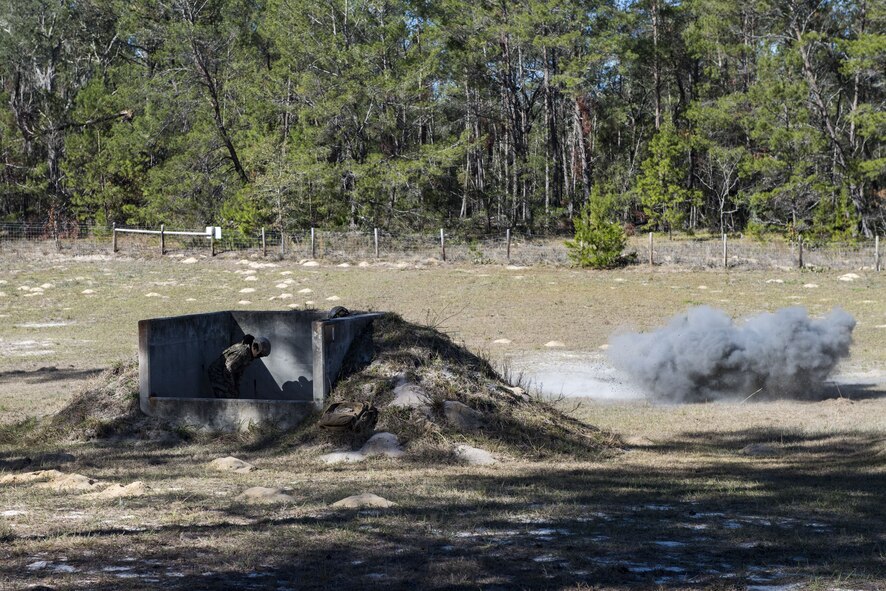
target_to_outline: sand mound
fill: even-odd
[[[87,494],[83,497],[97,499],[113,499],[143,496],[148,493],[148,489],[144,483],[140,481],[136,481],[126,485],[115,483],[100,491]]]
[[[47,481],[38,485],[43,488],[47,488],[56,492],[81,492],[98,490],[107,484],[97,480],[80,474],[65,474],[61,476]]]
[[[282,488],[257,487],[253,487],[248,489],[235,499],[239,501],[250,504],[263,504],[270,503],[293,502],[295,501],[294,497],[285,493]]]
[[[17,485],[38,482],[45,482],[63,477],[63,473],[57,470],[42,470],[18,474],[11,474],[0,477],[0,485]]]
[[[331,506],[337,508],[362,508],[366,507],[377,508],[387,508],[396,505],[393,502],[372,493],[365,493],[347,497],[332,504]]]
[[[485,450],[464,444],[460,444],[455,449],[455,455],[461,460],[470,465],[490,465],[498,463],[494,456],[489,452]]]
[[[240,474],[245,474],[251,472],[256,468],[253,465],[232,456],[227,456],[229,457],[219,458],[212,461],[207,465],[213,470],[232,472]]]
[[[347,462],[357,462],[362,461],[370,457],[381,456],[392,458],[400,458],[406,454],[403,450],[396,435],[389,433],[383,432],[374,434],[359,450],[353,451],[335,452],[321,456],[320,460],[329,464],[333,464]]]
[[[47,488],[57,492],[92,491],[107,485],[101,481],[78,474],[69,474],[54,470],[41,470],[27,473],[7,475],[0,478],[0,485],[19,485],[35,483],[42,488]]]

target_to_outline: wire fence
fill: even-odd
[[[132,256],[201,254],[212,256],[234,253],[245,256],[258,255],[279,259],[379,260],[384,261],[442,261],[475,264],[548,265],[565,266],[571,264],[564,237],[534,236],[505,232],[492,236],[468,237],[447,233],[444,229],[420,233],[393,233],[376,229],[365,231],[337,231],[315,228],[283,233],[266,228],[249,236],[227,232],[217,239],[211,229],[191,231],[193,235],[179,235],[182,230],[130,227],[117,229],[84,223],[44,221],[27,223],[0,223],[0,252],[57,252],[78,255],[115,253]],[[695,268],[765,269],[769,268],[880,269],[882,256],[878,239],[845,243],[812,244],[799,241],[768,240],[762,241],[749,238],[673,238],[647,234],[630,237],[625,255],[641,264]]]
[[[648,263],[652,252],[652,260],[655,264],[683,266],[698,268],[793,268],[844,269],[849,270],[872,269],[880,270],[882,254],[878,239],[863,241],[819,244],[796,241],[773,240],[761,241],[749,238],[732,238],[668,239],[656,236],[650,242],[648,234],[642,237],[634,237],[629,241],[630,247],[637,255],[638,261]]]

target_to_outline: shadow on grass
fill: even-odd
[[[295,494],[325,504],[362,486],[399,503],[389,510],[334,511],[323,507],[312,512],[293,506],[251,506],[201,495],[158,495],[132,502],[143,508],[189,502],[204,510],[213,504],[214,524],[184,522],[138,530],[119,527],[77,528],[64,533],[63,555],[78,574],[67,578],[51,572],[51,567],[27,569],[34,548],[44,544],[50,549],[40,557],[51,562],[56,535],[15,536],[0,554],[0,581],[20,587],[52,580],[53,589],[134,589],[156,584],[171,589],[365,589],[463,589],[566,588],[641,589],[655,587],[679,589],[714,588],[728,589],[793,582],[841,581],[857,589],[873,589],[882,584],[884,540],[883,493],[886,489],[883,438],[874,434],[840,433],[811,436],[768,428],[726,433],[702,431],[683,433],[668,444],[651,446],[604,463],[534,463],[480,470],[452,466],[431,477],[425,471],[404,471],[401,478],[372,481],[373,469],[401,469],[393,464],[357,467],[352,471],[316,470],[317,489],[306,486]],[[749,457],[741,451],[752,444],[777,446],[779,456]],[[156,450],[160,461],[188,462]]]
[[[88,369],[58,368],[51,366],[38,368],[34,370],[13,370],[0,372],[0,383],[17,382],[24,382],[34,384],[48,383],[56,381],[71,380],[82,380],[91,378],[99,374],[103,370],[99,368]]]
[[[861,400],[886,398],[886,384],[874,382],[842,383],[829,382],[824,385],[817,400],[842,399],[852,400],[856,401]]]

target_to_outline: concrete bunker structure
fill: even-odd
[[[270,423],[285,428],[298,424],[316,409],[321,408],[341,369],[344,360],[353,342],[380,314],[356,314],[330,319],[325,311],[223,311],[218,312],[139,320],[139,385],[141,410],[148,415],[181,424],[220,430],[245,429],[251,424]],[[244,372],[240,384],[240,398],[214,398],[206,369],[229,345],[241,341],[245,334],[267,337],[272,343],[271,355],[254,360]]]

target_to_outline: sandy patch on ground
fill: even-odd
[[[603,351],[586,352],[568,351],[539,351],[505,356],[510,368],[520,373],[531,389],[536,389],[549,396],[580,397],[603,401],[623,401],[645,400],[647,396],[640,387],[634,384],[628,375],[612,367]],[[859,371],[847,368],[833,375],[824,385],[825,395],[832,392],[836,397],[840,389],[844,396],[852,396],[852,393],[866,391],[868,397],[880,390],[886,397],[886,370]],[[601,349],[605,350],[607,345],[601,345]]]
[[[360,450],[354,451],[343,451],[330,453],[320,456],[320,461],[329,464],[359,462],[374,456],[382,456],[392,458],[398,458],[406,455],[400,444],[397,436],[391,433],[381,432],[374,435],[366,442]]]
[[[386,508],[395,506],[395,503],[372,493],[363,493],[361,494],[347,497],[330,505],[335,508],[362,508],[366,507],[373,508]]]
[[[227,456],[227,457],[215,459],[207,465],[212,469],[225,472],[232,472],[240,474],[245,474],[254,470],[255,468],[252,464],[231,456]]]
[[[291,503],[295,501],[294,497],[285,493],[283,488],[269,487],[262,487],[251,487],[236,497],[236,500],[249,504]]]
[[[406,381],[403,377],[399,378],[393,391],[394,397],[388,406],[410,408],[429,408],[430,400],[428,393],[420,386],[414,383]]]
[[[56,353],[53,348],[54,343],[50,341],[38,341],[29,339],[21,340],[8,340],[0,339],[0,357],[33,357],[50,355]]]
[[[0,485],[19,485],[36,483],[39,487],[51,489],[56,492],[91,491],[106,486],[106,483],[78,474],[70,474],[61,472],[57,470],[42,470],[26,473],[6,475],[0,478]]]
[[[456,457],[470,465],[492,465],[498,463],[494,456],[489,452],[481,448],[477,448],[466,444],[461,444],[456,447],[454,451]]]
[[[63,473],[57,470],[42,470],[18,474],[11,474],[0,477],[0,485],[17,485],[38,482],[43,482],[62,477]]]
[[[143,496],[148,493],[148,488],[142,481],[136,481],[126,485],[116,483],[109,486],[101,491],[86,494],[84,497],[98,499],[113,499],[134,497]]]

